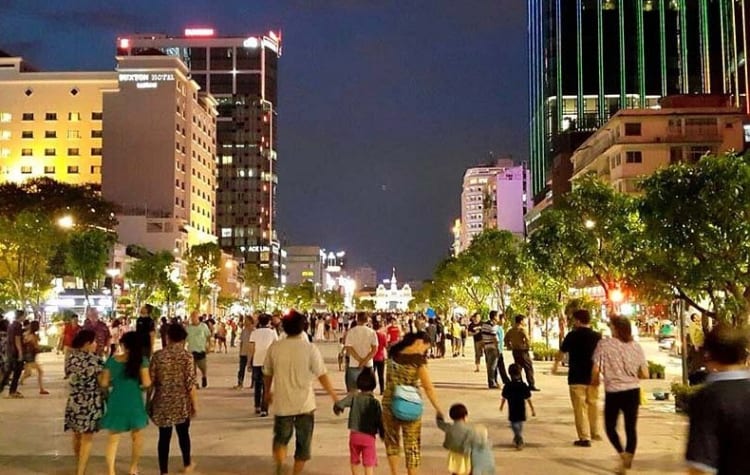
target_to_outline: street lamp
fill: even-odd
[[[585,228],[588,229],[593,229],[596,225],[595,221],[594,221],[590,219],[586,219],[584,223]]]
[[[65,229],[71,229],[75,226],[75,222],[72,216],[68,215],[67,215],[60,217],[57,221],[57,225],[62,228]]]

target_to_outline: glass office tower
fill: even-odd
[[[206,91],[212,94],[218,102],[216,157],[218,170],[216,200],[216,235],[222,248],[247,262],[273,268],[276,275],[280,277],[280,247],[276,229],[277,151],[277,66],[281,51],[281,35],[271,31],[267,35],[222,37],[209,28],[188,28],[183,36],[149,35],[131,35],[118,38],[117,56],[162,54],[180,57],[190,70],[191,77]]]
[[[528,0],[530,154],[534,195],[543,192],[548,180],[557,137],[567,132],[593,131],[600,127],[617,111],[624,108],[656,107],[660,97],[675,94],[710,93],[731,95],[736,105],[746,107],[745,92],[748,88],[748,65],[745,59],[748,29],[745,0]]]

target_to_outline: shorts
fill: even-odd
[[[377,466],[376,439],[375,435],[368,434],[354,431],[350,431],[349,444],[351,465],[360,465],[360,463],[365,467],[373,467]]]
[[[311,445],[314,427],[314,412],[288,416],[275,416],[273,430],[273,448],[286,447],[289,443],[292,437],[295,432],[295,452],[294,459],[298,461],[306,461],[311,459]]]

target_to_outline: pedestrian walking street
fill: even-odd
[[[606,438],[589,448],[573,447],[576,436],[565,375],[550,375],[551,362],[535,362],[539,392],[533,395],[537,416],[528,420],[525,429],[526,448],[520,452],[514,448],[506,413],[499,413],[500,389],[487,390],[484,366],[479,374],[474,371],[473,356],[468,351],[465,357],[431,360],[428,365],[444,412],[454,403],[460,402],[468,406],[470,423],[487,425],[493,445],[498,474],[540,475],[609,474],[616,465],[615,454]],[[236,348],[229,348],[229,354],[209,354],[209,388],[199,391],[198,414],[191,426],[194,459],[197,464],[196,474],[214,475],[245,474],[272,474],[271,443],[273,417],[261,418],[253,414],[252,389],[235,390],[238,357]],[[69,475],[75,472],[69,434],[63,432],[63,417],[67,387],[62,374],[62,355],[47,353],[40,356],[50,396],[39,395],[34,378],[30,378],[20,390],[27,397],[17,400],[0,399],[0,475]],[[667,368],[667,380],[642,382],[649,399],[641,409],[638,425],[639,443],[632,474],[685,474],[683,459],[687,427],[687,417],[674,413],[674,401],[657,402],[650,393],[655,390],[668,391],[670,381],[679,377],[674,370],[680,366],[672,362]],[[350,473],[346,414],[338,417],[333,414],[330,398],[317,388],[318,401],[312,458],[303,472],[312,475],[342,475]],[[423,419],[422,441],[423,453],[422,474],[447,473],[447,452],[441,447],[443,435],[436,427],[433,410],[428,406]],[[146,429],[140,475],[158,474],[156,451],[157,429],[152,425]],[[338,371],[336,356],[340,346],[333,343],[319,343],[335,386],[343,394],[345,373]],[[106,474],[104,456],[106,434],[95,434],[88,474]],[[118,456],[118,473],[128,473],[130,442],[123,439]],[[648,358],[665,360],[670,357],[659,353],[654,341],[641,340]],[[379,441],[377,473],[388,474],[384,446]],[[179,449],[173,440],[171,467],[179,467]],[[505,353],[505,362],[511,361],[510,353]]]

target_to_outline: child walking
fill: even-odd
[[[526,420],[526,402],[531,410],[532,416],[537,416],[531,400],[531,391],[528,385],[523,382],[521,378],[521,369],[519,365],[515,364],[510,364],[508,371],[511,381],[503,387],[500,410],[502,412],[507,401],[508,405],[508,418],[514,434],[514,444],[518,450],[522,450],[524,444],[523,433],[523,424]]]
[[[492,451],[492,445],[489,439],[487,426],[478,425],[473,428],[473,438],[471,448],[471,455],[472,475],[495,475],[495,470],[494,457]]]
[[[374,475],[374,468],[377,464],[376,441],[376,435],[384,436],[384,430],[382,420],[382,409],[380,403],[375,397],[373,393],[376,387],[376,381],[375,376],[370,368],[364,368],[356,380],[356,385],[359,392],[349,394],[334,405],[334,413],[338,415],[342,413],[346,407],[350,408],[348,423],[348,427],[350,431],[349,444],[350,451],[351,473],[355,475],[359,473],[359,465],[363,466],[365,475]]]
[[[473,437],[473,432],[466,422],[468,417],[468,411],[465,405],[461,404],[455,404],[450,407],[449,415],[454,423],[446,423],[443,418],[438,415],[437,420],[437,425],[445,434],[443,447],[449,451],[448,456],[448,471],[453,475],[468,475],[472,473],[471,458],[471,452]]]

